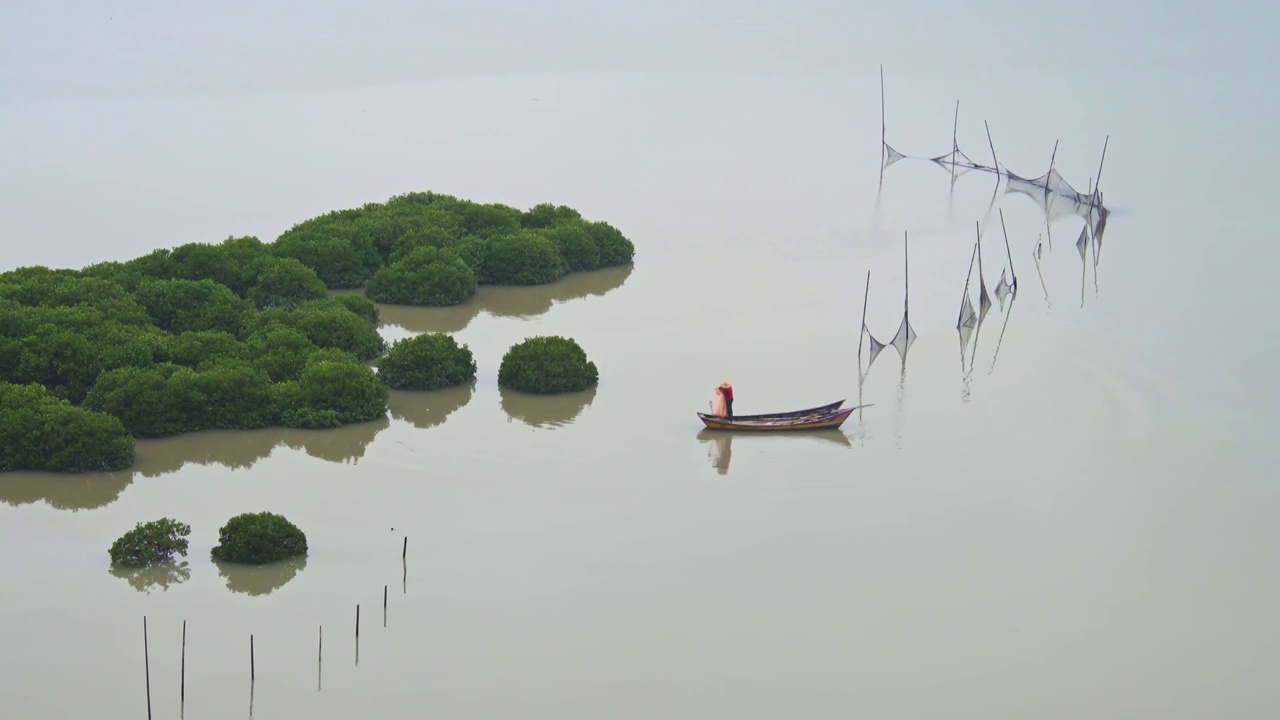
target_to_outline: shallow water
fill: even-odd
[[[43,66],[44,85],[6,74],[0,216],[10,233],[0,267],[83,264],[242,233],[270,239],[296,221],[327,210],[424,189],[522,206],[552,200],[617,225],[637,243],[636,267],[571,277],[548,288],[486,290],[459,309],[382,308],[387,338],[445,330],[473,349],[480,369],[475,385],[438,393],[393,393],[387,420],[330,431],[219,432],[140,442],[133,471],[97,477],[0,476],[0,714],[6,718],[139,717],[146,711],[141,624],[148,617],[152,704],[159,717],[178,714],[182,622],[187,621],[186,717],[324,718],[421,711],[452,717],[829,717],[1136,718],[1269,717],[1280,653],[1276,467],[1264,419],[1277,400],[1273,226],[1267,212],[1280,148],[1269,127],[1277,105],[1273,50],[1226,10],[1209,18],[1179,6],[1144,25],[1118,9],[1085,38],[1069,18],[988,3],[936,17],[925,7],[879,10],[868,20],[819,2],[767,9],[688,9],[686,32],[615,16],[573,22],[631,28],[594,65],[547,49],[515,76],[461,48],[413,50],[393,33],[379,62],[459,54],[458,76],[377,88],[288,67],[249,78],[236,68],[153,78],[150,94],[122,60],[80,78]],[[947,153],[958,98],[960,148],[989,165],[985,118],[1001,165],[1030,178],[1054,166],[1082,192],[1092,182],[1108,134],[1103,187],[1111,210],[1100,256],[1076,253],[1077,217],[1058,220],[1035,268],[1044,212],[982,171],[959,176],[910,158],[879,172],[879,63],[885,63],[888,143],[911,156]],[[575,336],[602,371],[598,389],[578,396],[536,399],[497,390],[497,364],[510,344],[537,333]],[[694,417],[722,378],[734,381],[740,414],[836,401],[869,405],[836,433],[764,438],[707,433]],[[252,571],[216,566],[207,554],[227,517],[256,509],[282,512],[308,532],[306,562]],[[138,577],[109,571],[105,548],[137,521],[169,515],[193,526],[187,566]],[[1013,258],[1019,293],[990,311],[964,351],[954,329],[978,221],[989,288]],[[904,231],[908,233],[911,324],[918,335],[905,360],[890,346],[869,367],[857,333],[869,269],[867,326],[887,343],[903,314]],[[216,56],[227,36],[217,23],[190,57]],[[1046,57],[1019,66],[1000,59],[1040,48]],[[449,9],[439,24],[472,27],[461,9]],[[644,58],[634,37],[649,37],[662,57]],[[990,23],[1005,50],[974,40]],[[912,43],[880,38],[911,26]]]

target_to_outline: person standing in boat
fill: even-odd
[[[733,410],[734,395],[732,386],[728,380],[722,382],[717,391],[723,396],[725,408],[725,416],[728,420],[732,421],[734,417]]]

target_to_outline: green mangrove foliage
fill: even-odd
[[[602,221],[588,221],[572,208],[543,203],[525,211],[497,203],[479,203],[443,194],[420,192],[394,196],[385,202],[332,212],[301,222],[280,236],[269,251],[276,256],[292,258],[313,269],[329,289],[365,287],[367,296],[380,302],[421,305],[447,305],[461,303],[474,292],[475,284],[524,285],[551,283],[568,273],[629,264],[634,259],[634,246],[618,229]],[[457,258],[472,271],[469,275],[461,270]]]
[[[396,260],[376,271],[365,288],[366,295],[376,302],[405,305],[436,306],[457,305],[475,293],[477,285],[476,273],[454,250],[424,246],[415,248]]]
[[[551,394],[582,391],[594,386],[598,381],[598,371],[596,365],[588,359],[584,351],[574,339],[555,336],[536,336],[525,340],[511,347],[504,356],[499,369],[498,380],[500,387],[532,394]]]
[[[155,437],[206,429],[259,428],[274,425],[317,427],[376,419],[386,413],[386,390],[366,363],[384,353],[387,345],[377,332],[378,310],[369,299],[357,296],[331,297],[313,271],[295,260],[275,258],[257,240],[241,238],[217,244],[158,251],[126,263],[102,263],[79,271],[26,266],[0,275],[0,469],[71,472],[125,469],[134,462],[133,437]]]
[[[393,389],[425,391],[442,389],[459,385],[475,378],[477,367],[469,347],[465,345],[459,346],[452,336],[438,333],[429,333],[396,341],[378,365],[378,376],[386,386]]]
[[[108,550],[113,564],[125,567],[140,567],[173,560],[175,554],[186,556],[188,549],[187,537],[191,531],[190,526],[169,517],[145,523],[140,522],[132,529],[116,540]]]
[[[307,555],[307,539],[302,530],[281,515],[267,512],[241,514],[231,518],[219,531],[219,543],[210,551],[213,560],[243,564],[259,565]]]
[[[134,441],[118,418],[72,405],[69,401],[51,395],[46,388],[36,383],[21,385],[0,382],[0,471],[29,470],[57,472],[119,471],[132,465],[135,459]]]
[[[425,191],[306,219],[269,244],[252,237],[230,237],[218,243],[190,243],[121,262],[101,262],[79,270],[25,267],[0,274],[0,471],[24,469],[72,472],[120,469],[133,463],[133,437],[155,437],[208,429],[257,428],[275,425],[315,428],[374,419],[387,413],[387,387],[427,389],[452,386],[476,375],[470,351],[439,339],[407,344],[381,365],[382,382],[368,365],[389,349],[378,333],[378,302],[419,305],[453,305],[467,300],[480,284],[523,285],[550,283],[569,273],[632,263],[635,247],[620,231],[604,222],[586,220],[573,208],[540,203],[527,211]],[[578,389],[595,382],[595,366],[565,349],[542,349],[504,363],[505,386],[542,393]],[[364,296],[330,290],[364,287]]]

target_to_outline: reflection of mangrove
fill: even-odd
[[[115,501],[135,477],[152,478],[176,472],[189,464],[205,466],[219,465],[233,470],[246,469],[269,456],[279,446],[300,450],[315,458],[336,463],[352,462],[361,458],[378,433],[390,425],[390,419],[385,416],[377,420],[330,429],[314,430],[275,428],[252,430],[204,431],[165,438],[137,440],[137,461],[128,471],[75,475],[48,473],[21,472],[0,474],[0,502],[15,506],[43,501],[56,509],[77,510],[103,507]]]
[[[623,285],[633,270],[632,264],[598,270],[571,274],[553,283],[529,286],[480,286],[473,297],[461,305],[445,307],[426,307],[395,305],[378,305],[383,325],[396,325],[412,332],[459,332],[483,311],[496,316],[530,317],[546,313],[556,304],[587,297],[600,296]]]
[[[307,566],[307,556],[300,556],[286,560],[262,565],[247,565],[213,560],[220,576],[226,579],[226,587],[233,592],[256,596],[266,595],[278,589],[291,580]]]
[[[43,501],[55,509],[75,511],[103,507],[116,500],[132,481],[134,471],[71,475],[56,473],[30,472],[13,472],[0,474],[0,502],[10,505],[17,506]]]
[[[124,579],[137,591],[148,594],[155,588],[165,592],[172,585],[176,585],[190,579],[191,574],[187,561],[178,562],[168,561],[143,567],[126,567],[113,564],[109,567],[109,571],[113,576]]]
[[[473,380],[460,386],[434,391],[391,391],[388,402],[391,415],[395,419],[405,421],[420,429],[428,429],[444,423],[448,416],[465,406],[472,398],[476,382]]]
[[[720,475],[727,475],[730,467],[733,442],[737,433],[730,431],[703,429],[696,436],[699,441],[708,443],[708,457],[712,466]],[[806,438],[849,448],[853,445],[847,435],[837,429],[795,431],[783,434],[763,435],[744,434],[740,437],[746,442],[786,442],[801,438]]]
[[[583,410],[589,407],[595,396],[597,390],[594,386],[581,392],[545,395],[531,394],[500,388],[500,403],[504,411],[511,417],[534,427],[553,428],[572,423]]]

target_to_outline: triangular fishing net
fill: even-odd
[[[869,353],[868,369],[886,345],[877,340],[867,329],[867,333],[869,340],[869,346],[868,355]]]
[[[971,302],[968,293],[966,292],[963,299],[958,319],[957,328],[962,328],[966,327],[971,328],[976,325],[977,315]]]
[[[1012,286],[1007,282],[1005,270],[1002,269],[1000,279],[995,289],[995,295],[1002,311],[1006,297],[1012,292]]]
[[[970,325],[958,326],[958,332],[960,344],[961,358],[961,367],[963,371],[965,365],[964,361],[968,344],[975,331],[974,327]]]
[[[906,157],[905,155],[897,151],[888,144],[883,142],[883,146],[885,154],[884,167],[886,167]]]
[[[934,162],[944,166],[955,166],[958,172],[961,169],[987,169],[970,159],[962,150],[957,147],[950,152],[930,159]]]
[[[1085,260],[1088,241],[1088,224],[1082,228],[1078,239],[1075,244],[1082,260]]]
[[[908,316],[904,314],[902,321],[893,339],[890,343],[903,356],[915,340],[917,336],[910,324]]]
[[[1033,200],[1045,214],[1047,221],[1055,221],[1062,218],[1072,216],[1087,217],[1089,210],[1088,198],[1081,202],[1073,191],[1071,196],[1063,196],[1051,191],[1046,193],[1045,186],[1034,180],[1025,180],[1006,170],[1007,179],[1005,193],[1017,193],[1025,195]]]

